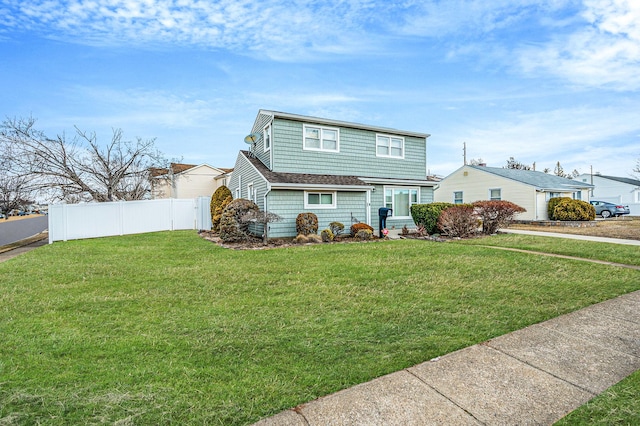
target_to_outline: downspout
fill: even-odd
[[[366,223],[371,226],[371,189],[367,189],[366,192]]]
[[[265,214],[268,212],[268,195],[271,191],[271,186],[268,181],[267,184],[267,189],[264,194],[263,199],[264,210]],[[264,225],[263,233],[266,233],[268,240],[269,226],[269,222]],[[272,147],[273,149],[273,144]]]

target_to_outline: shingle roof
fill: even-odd
[[[270,170],[259,160],[252,155],[247,151],[240,151],[261,174],[272,184],[292,184],[311,185],[334,186],[361,186],[365,187],[370,185],[361,180],[356,176],[327,175],[315,174],[290,173],[274,172]]]
[[[176,174],[183,172],[192,168],[196,167],[196,165],[177,163],[170,163],[170,167],[173,173]],[[151,175],[154,177],[164,175],[169,172],[169,168],[151,168]]]
[[[638,186],[640,186],[640,180],[633,179],[629,178],[619,177],[609,176],[596,174],[595,176],[615,181],[627,184]]]
[[[588,183],[573,181],[573,180],[537,171],[479,166],[469,165],[468,167],[478,170],[483,171],[533,186],[542,189],[565,189],[590,188],[594,186]]]

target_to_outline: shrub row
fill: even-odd
[[[440,232],[454,237],[466,237],[476,233],[481,226],[481,232],[485,234],[492,234],[512,221],[516,214],[526,211],[525,209],[511,202],[505,201],[477,201],[471,204],[462,204],[456,205],[449,203],[416,204],[411,207],[411,215],[418,228],[424,228],[424,233],[433,234]]]

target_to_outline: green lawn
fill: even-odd
[[[290,407],[370,379],[624,293],[640,289],[638,271],[595,264],[492,249],[466,244],[404,240],[372,243],[319,245],[259,251],[224,250],[188,231],[54,243],[0,265],[0,424],[247,424]]]
[[[515,234],[501,234],[488,238],[479,238],[460,241],[460,243],[474,245],[482,245],[514,248],[593,259],[601,260],[611,262],[640,266],[640,246],[627,245],[608,243],[600,243],[594,244],[593,242],[578,240],[561,238]]]

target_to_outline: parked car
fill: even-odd
[[[604,219],[612,216],[617,217],[622,216],[620,215],[631,214],[628,206],[601,201],[593,200],[589,202],[594,206],[596,211],[596,215],[601,215]]]

